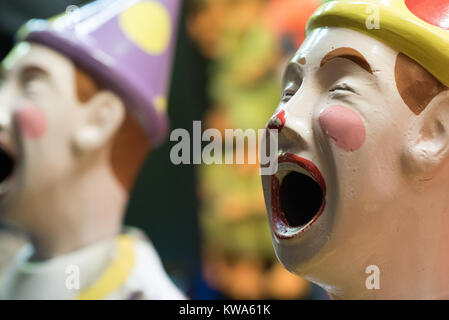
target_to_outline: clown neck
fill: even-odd
[[[122,226],[122,221],[128,198],[128,194],[117,182],[106,163],[107,159],[99,159],[97,166],[64,181],[60,185],[45,191],[45,201],[37,201],[31,210],[43,212],[51,218],[45,223],[31,226],[27,233],[34,248],[32,259],[34,261],[44,260],[69,253],[106,239],[112,239],[120,233]]]

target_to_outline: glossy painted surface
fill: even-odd
[[[362,147],[366,137],[366,129],[362,119],[361,118],[358,113],[353,110],[343,106],[337,105],[329,107],[322,111],[319,117],[319,122],[323,132],[333,140],[337,146],[346,151],[355,151]]]
[[[449,66],[449,34],[447,21],[448,13],[447,1],[420,0],[411,1],[399,0],[338,0],[326,3],[317,10],[308,22],[307,32],[310,33],[313,29],[323,27],[344,27],[359,31],[377,39],[398,51],[407,55],[424,67],[440,81],[449,87],[449,72],[440,66]],[[367,23],[372,23],[377,19],[378,26]],[[412,13],[407,5],[412,9]]]
[[[407,7],[414,15],[423,20],[431,24],[447,30],[449,29],[449,0],[404,0]]]
[[[267,129],[275,129],[279,131],[281,131],[283,128],[285,124],[285,110],[281,110],[271,119],[267,127],[269,128]]]
[[[313,28],[287,68],[286,78],[294,80],[285,82],[282,101],[274,114],[285,111],[285,122],[279,134],[280,154],[290,154],[310,162],[318,169],[326,186],[323,210],[318,212],[303,230],[295,230],[282,236],[277,225],[272,225],[273,243],[277,256],[287,269],[323,287],[333,298],[382,299],[409,298],[449,298],[449,257],[449,235],[447,228],[449,221],[447,194],[449,187],[449,93],[438,89],[440,85],[428,88],[436,93],[417,115],[403,99],[396,82],[409,65],[399,63],[400,53],[372,36],[346,28]],[[262,180],[269,221],[278,221],[279,209],[277,193],[282,186],[282,178],[292,171],[312,176],[311,172],[298,165],[281,163],[275,177],[263,176]],[[333,124],[334,116],[320,120],[320,115],[336,106],[349,117],[349,124],[355,123],[361,138],[362,122],[367,136],[348,148],[343,148],[335,143],[335,133],[351,142],[350,133],[346,134],[344,122]],[[364,68],[360,63],[342,55],[322,64],[323,59],[338,48],[351,48],[357,51],[370,68]],[[368,290],[366,286],[366,270],[371,264],[380,268],[380,290]],[[307,189],[300,188],[291,197],[291,201],[307,202],[310,196]],[[425,72],[415,72],[416,79],[410,79],[408,88],[400,88],[409,92],[424,80],[420,78]],[[415,61],[410,67],[421,70]],[[290,227],[281,220],[286,230]]]

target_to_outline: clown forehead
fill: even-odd
[[[368,35],[353,30],[342,28],[320,28],[312,32],[290,62],[284,77],[284,86],[291,82],[291,79],[299,79],[295,74],[300,74],[303,79],[320,69],[333,60],[339,58],[351,61],[367,74],[372,75],[371,80],[375,81],[379,88],[391,93],[391,84],[395,84],[397,90],[392,94],[399,94],[405,104],[414,114],[419,115],[438,94],[449,89],[440,82],[420,65],[402,53],[397,51]]]
[[[345,58],[360,66],[364,70],[371,74],[378,76],[381,70],[394,70],[395,63],[398,52],[372,37],[356,31],[344,28],[320,28],[312,31],[308,36],[300,48],[289,63],[299,66],[304,73],[315,72],[327,63],[336,58]],[[394,79],[390,73],[390,78]]]
[[[40,70],[41,73],[46,75],[46,78],[56,86],[73,86],[74,71],[75,71],[74,65],[71,60],[54,50],[41,45],[25,42],[23,42],[18,44],[2,62],[1,66],[3,75],[7,77],[10,75],[19,75],[25,70]]]

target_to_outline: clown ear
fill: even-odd
[[[420,115],[416,116],[413,126],[408,133],[406,148],[403,153],[402,158],[402,167],[405,172],[406,176],[418,182],[423,182],[431,180],[438,174],[440,170],[449,170],[449,89],[441,92],[428,104],[426,108]]]
[[[74,134],[73,141],[75,148],[82,153],[96,150],[107,144],[119,129],[124,121],[125,111],[122,100],[115,94],[109,91],[101,91],[94,96],[91,100],[79,108],[84,108],[85,111],[80,125]]]

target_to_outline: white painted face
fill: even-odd
[[[416,281],[419,270],[428,262],[434,263],[434,270],[444,267],[435,266],[448,251],[447,227],[449,222],[445,201],[448,188],[447,135],[449,96],[447,90],[438,94],[418,116],[405,102],[397,87],[395,70],[399,53],[372,37],[345,28],[322,28],[313,31],[307,38],[289,65],[285,73],[283,98],[267,127],[279,129],[279,168],[275,175],[262,177],[265,198],[276,254],[287,269],[321,285],[334,295],[343,292],[349,296],[356,292],[358,297],[371,294],[365,287],[366,268],[371,265],[378,266],[382,273],[384,290],[392,289],[405,293],[411,281]],[[411,88],[417,84],[410,78]]]
[[[38,214],[38,207],[50,208],[53,200],[62,201],[67,194],[62,186],[89,168],[96,160],[96,156],[89,152],[104,144],[118,127],[123,117],[123,107],[117,97],[116,112],[109,112],[112,104],[107,102],[114,99],[107,93],[98,94],[93,100],[83,104],[78,99],[75,83],[75,66],[71,60],[51,49],[37,44],[20,43],[3,63],[4,79],[0,93],[0,218],[8,223],[27,229],[31,229],[40,224],[51,224],[52,217],[45,216],[45,209]]]

